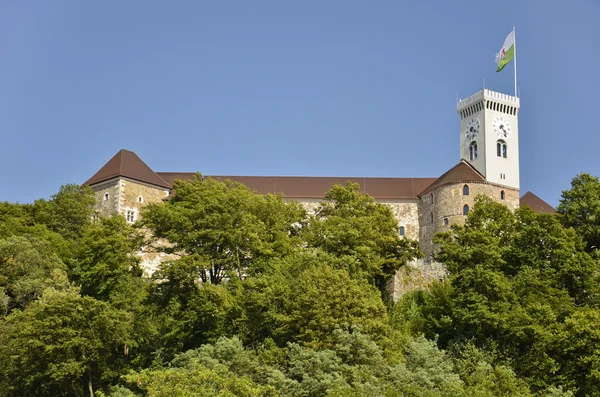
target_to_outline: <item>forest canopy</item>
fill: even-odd
[[[583,174],[574,177],[570,188],[564,191],[556,214],[537,214],[525,206],[513,212],[485,197],[478,197],[464,224],[436,236],[436,260],[446,265],[449,276],[391,302],[387,287],[397,271],[421,255],[418,244],[400,236],[398,224],[390,208],[361,193],[358,184],[334,185],[314,211],[307,212],[300,204],[277,195],[258,195],[237,182],[198,178],[174,184],[177,193],[168,200],[144,207],[141,221],[131,226],[122,216],[97,219],[94,215],[94,192],[88,187],[65,185],[49,199],[28,204],[0,203],[0,397],[21,396],[374,396],[600,396],[600,183],[597,177]],[[151,276],[145,275],[138,254],[158,238],[170,242],[161,247],[178,258],[163,262]]]

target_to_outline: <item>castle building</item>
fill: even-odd
[[[390,206],[398,222],[400,235],[418,241],[425,256],[418,266],[430,266],[435,248],[432,239],[434,234],[448,230],[452,224],[462,224],[478,195],[488,196],[514,210],[521,205],[527,205],[539,212],[555,212],[554,208],[530,192],[520,197],[519,166],[519,137],[518,114],[520,106],[519,98],[485,89],[457,103],[457,109],[460,121],[459,136],[459,162],[438,178],[303,177],[269,176],[204,176],[241,182],[259,194],[282,193],[286,199],[299,201],[309,209],[316,207],[327,191],[335,184],[344,184],[348,181],[359,183],[363,192],[370,195],[377,201]],[[133,152],[122,149],[86,182],[96,192],[97,212],[101,217],[121,213],[131,223],[138,220],[141,208],[148,203],[160,201],[168,197],[176,180],[188,180],[194,177],[195,172],[155,172]],[[158,257],[145,256],[142,262],[150,271],[162,259]]]

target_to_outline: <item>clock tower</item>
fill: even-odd
[[[485,89],[467,98],[459,101],[457,107],[460,118],[460,157],[468,162],[484,176],[487,181],[519,190],[518,114],[520,103],[519,98]]]

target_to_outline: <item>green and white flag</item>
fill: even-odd
[[[496,56],[497,72],[499,72],[512,60],[514,56],[515,40],[515,33],[514,28],[506,39],[500,51]]]

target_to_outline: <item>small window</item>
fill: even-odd
[[[469,159],[472,161],[477,159],[478,157],[478,146],[476,142],[474,141],[473,143],[472,141],[469,147]]]
[[[448,225],[449,223],[449,219],[446,217],[443,219],[444,225]]]
[[[497,149],[497,156],[500,157],[507,158],[507,146],[506,142],[502,140],[498,140],[497,143],[496,147]]]
[[[104,201],[108,201],[109,199],[109,193],[107,192],[105,193],[104,194]]]
[[[143,203],[143,198],[142,196],[138,196],[137,201],[139,203]]]
[[[501,200],[505,200],[505,193],[502,189],[500,196],[501,196]]]
[[[469,195],[469,187],[468,185],[464,185],[463,188],[463,195]]]
[[[434,202],[434,198],[432,192],[430,195],[430,203],[433,204]]]
[[[126,219],[128,223],[134,223],[136,219],[136,211],[132,210],[127,210],[126,213]]]
[[[402,226],[399,228],[399,232],[400,236],[404,236],[405,234],[405,228],[406,227]]]
[[[463,207],[463,215],[466,215],[464,216],[468,215],[469,211],[469,206],[465,204]]]
[[[433,223],[434,221],[434,216],[432,212],[430,214],[430,223]]]

